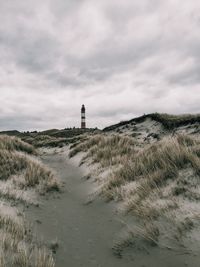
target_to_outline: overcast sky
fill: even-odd
[[[56,128],[61,128],[80,125],[80,110],[82,103],[86,105],[88,127],[102,127],[146,113],[155,112],[182,113],[200,113],[200,4],[199,0],[97,0],[0,0],[0,130],[13,129],[26,130]]]

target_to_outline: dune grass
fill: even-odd
[[[55,136],[44,134],[39,133],[37,134],[32,133],[23,135],[22,136],[23,141],[27,143],[36,148],[40,148],[44,147],[49,148],[54,148],[58,147],[60,148],[64,146],[69,145],[76,144],[85,138],[85,134],[81,134],[73,136],[74,135],[67,136],[67,134],[65,138],[65,135],[61,136]]]
[[[51,252],[44,246],[39,243],[33,236],[31,232],[31,229],[29,225],[26,221],[23,216],[17,216],[17,214],[10,214],[8,215],[2,214],[2,211],[0,211],[0,251],[1,249],[0,258],[0,266],[11,267],[39,267],[37,266],[46,267],[54,267],[55,265]],[[12,207],[7,205],[6,209],[15,209]],[[16,212],[18,210],[15,207]]]
[[[5,135],[0,135],[0,150],[5,149],[3,150],[12,151],[18,151],[25,152],[31,154],[35,154],[36,152],[33,146],[32,146],[27,143],[23,142],[20,138],[7,136]]]
[[[172,129],[176,127],[182,126],[183,125],[187,125],[191,124],[198,123],[200,122],[200,114],[189,114],[177,115],[162,113],[154,113],[149,115],[151,118],[159,122],[161,122],[166,129]]]
[[[33,158],[27,156],[27,155],[14,151],[10,151],[3,149],[0,152],[0,180],[6,180],[13,177],[11,175],[16,175],[20,176],[19,182],[15,178],[15,184],[20,186],[29,187],[37,187],[45,191],[49,191],[54,189],[59,191],[59,185],[51,171],[47,169],[44,165]]]
[[[135,118],[128,121],[123,121],[117,124],[109,126],[102,130],[105,132],[114,131],[123,126],[126,127],[130,124],[135,123],[139,123],[143,122],[147,119],[150,119],[160,123],[164,126],[165,130],[173,130],[173,129],[181,126],[195,124],[195,123],[199,125],[200,119],[200,114],[189,114],[177,115],[162,113],[153,113],[149,114],[146,114],[140,117]]]
[[[77,153],[82,152],[87,152],[83,160],[87,160],[85,159],[90,158],[92,159],[92,163],[98,163],[104,168],[109,166],[113,166],[117,164],[120,164],[127,160],[127,159],[134,151],[136,143],[132,138],[126,137],[122,137],[118,135],[105,136],[103,135],[95,135],[74,147],[73,148],[69,153],[69,157],[74,157]]]
[[[132,231],[131,236],[135,238],[139,236],[145,240],[149,240],[151,244],[159,244],[159,238],[165,236],[167,231],[175,238],[180,240],[180,229],[184,229],[185,234],[189,230],[194,227],[196,219],[200,211],[197,204],[200,199],[200,140],[191,136],[181,135],[169,136],[153,144],[138,148],[136,142],[129,137],[125,137],[113,135],[98,135],[87,140],[71,150],[70,156],[73,156],[82,151],[86,152],[85,158],[91,158],[93,162],[97,163],[105,169],[114,166],[114,170],[101,180],[101,188],[100,193],[108,199],[121,201],[121,211],[132,214],[140,223],[138,227]],[[168,224],[165,228],[161,222],[164,219]],[[127,242],[122,241],[123,245]],[[190,210],[187,206],[191,206]]]
[[[11,267],[40,267],[54,267],[55,265],[51,252],[36,240],[31,233],[31,228],[24,218],[23,213],[14,207],[20,201],[22,204],[27,203],[29,204],[34,203],[32,196],[38,198],[38,194],[43,194],[53,190],[59,191],[60,187],[60,184],[58,180],[52,172],[38,160],[35,158],[36,150],[31,145],[26,143],[15,137],[0,136],[0,219],[0,266]]]
[[[68,138],[61,137],[57,137],[45,135],[38,135],[36,136],[24,136],[23,139],[27,142],[34,146],[35,147],[61,147],[69,143]]]
[[[197,174],[200,174],[200,160],[196,152],[196,146],[198,142],[187,136],[178,136],[173,138],[167,138],[163,140],[144,149],[131,158],[120,170],[113,174],[113,177],[109,181],[107,185],[107,190],[112,190],[112,187],[119,186],[129,181],[136,181],[142,178],[144,180],[145,176],[150,187],[154,185],[159,186],[168,179],[176,177],[178,174],[178,170],[182,169],[189,165],[193,168]]]

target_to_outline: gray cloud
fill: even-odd
[[[116,1],[112,0],[46,0],[42,1],[36,0],[6,1],[0,0],[0,88],[1,92],[0,119],[0,129],[41,129],[71,126],[79,126],[81,104],[86,103],[89,126],[93,127],[97,126],[101,127],[148,112],[193,113],[199,112],[200,91],[199,87],[200,77],[199,72],[200,68],[199,64],[200,56],[199,48],[200,42],[199,28],[200,22],[200,3],[194,0],[184,2],[180,0],[167,1],[155,0],[120,0]]]

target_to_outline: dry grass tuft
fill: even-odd
[[[46,168],[43,164],[30,157],[20,153],[14,151],[10,151],[3,149],[5,150],[0,150],[0,180],[6,180],[12,178],[13,175],[17,175],[23,177],[19,181],[15,178],[15,183],[19,188],[26,187],[37,187],[43,190],[44,192],[54,190],[59,191],[60,186],[58,180],[54,176],[50,170]]]
[[[30,136],[26,136],[22,138],[27,142],[31,144],[35,147],[61,147],[69,143],[69,142],[68,138],[60,137],[56,137],[45,135],[39,135],[34,137]]]
[[[135,144],[136,144],[134,140],[132,138],[128,137],[124,137],[117,135],[106,136],[102,135],[95,135],[90,138],[77,146],[71,150],[69,156],[72,157],[76,155],[77,153],[82,152],[87,152],[87,154],[84,159],[91,158],[94,164],[95,163],[100,163],[101,166],[105,168],[105,167],[112,166],[118,164],[120,164],[128,159],[128,157],[134,153]]]
[[[36,251],[36,258],[35,267],[54,267],[55,265],[54,260],[51,253],[50,255],[49,252],[45,249],[47,248],[42,248],[37,250]]]
[[[197,174],[199,174],[200,166],[200,160],[198,156],[195,151],[195,146],[198,142],[188,137],[178,136],[179,137],[169,138],[165,139],[144,149],[136,154],[131,160],[127,161],[125,165],[121,169],[114,173],[113,177],[108,181],[107,185],[107,190],[111,190],[116,185],[118,186],[127,182],[141,180],[140,186],[141,187],[137,189],[138,195],[143,193],[145,195],[154,188],[161,186],[169,179],[173,179],[178,176],[178,171],[188,166],[193,167]]]
[[[4,135],[0,135],[0,149],[11,151],[20,151],[25,152],[31,154],[35,154],[36,152],[34,148],[34,147],[29,144],[24,142],[20,139],[16,137],[12,137]]]

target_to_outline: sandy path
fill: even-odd
[[[155,267],[159,266],[166,267],[188,266],[197,267],[196,262],[196,257],[185,255],[177,255],[177,253],[166,251],[162,251],[157,248],[152,248],[151,253],[140,251],[127,251],[126,255],[121,259],[114,256],[111,248],[116,237],[116,233],[120,232],[122,228],[122,224],[118,216],[113,216],[113,209],[112,204],[105,203],[100,199],[89,205],[84,204],[87,197],[89,188],[91,185],[90,181],[85,181],[81,178],[83,174],[82,170],[73,164],[62,154],[47,154],[42,157],[43,162],[55,170],[60,177],[65,183],[65,187],[64,191],[59,198],[52,198],[45,200],[40,208],[34,208],[32,207],[27,210],[27,217],[34,222],[38,220],[42,223],[35,223],[36,230],[45,241],[50,242],[57,239],[59,244],[59,248],[55,256],[57,267],[76,267],[80,266],[87,267],[115,267],[130,266],[141,267],[150,266]]]
[[[119,232],[122,227],[121,222],[113,218],[112,207],[99,200],[89,205],[84,204],[86,200],[88,192],[88,183],[80,179],[83,175],[81,169],[75,166],[64,158],[63,155],[54,154],[56,155],[47,155],[43,156],[43,161],[57,172],[57,173],[66,184],[65,188],[66,188],[65,192],[60,195],[60,198],[51,198],[43,202],[43,205],[39,208],[29,208],[27,216],[32,219],[38,220],[42,222],[36,225],[36,231],[42,234],[45,240],[50,241],[55,240],[57,237],[59,244],[59,248],[55,256],[57,265],[59,267],[75,267],[82,266],[86,267],[95,266],[101,267],[106,266],[114,267],[123,266],[122,261],[114,256],[113,256],[111,248],[116,233]],[[123,260],[124,266],[133,266],[129,260]]]

